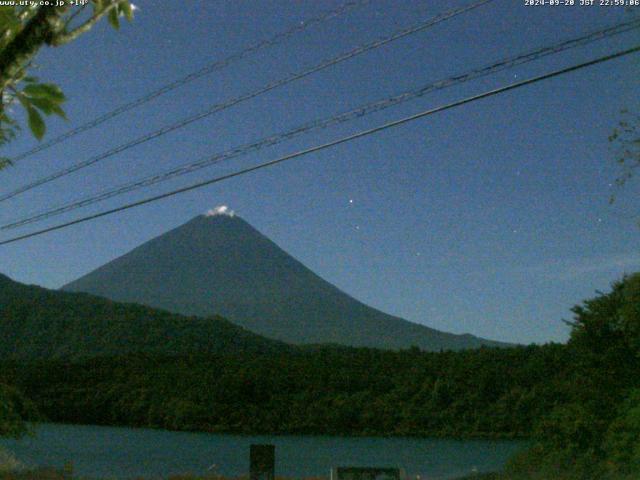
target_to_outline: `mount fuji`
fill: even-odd
[[[466,334],[459,335],[443,332],[384,313],[357,300],[314,273],[226,207],[219,207],[153,239],[63,287],[67,291],[84,292],[108,298],[115,301],[139,303],[181,314],[205,317],[217,314],[255,333],[275,339],[296,344],[329,343],[352,346],[398,349],[414,346],[427,350],[456,350],[484,346],[500,346],[507,345]]]

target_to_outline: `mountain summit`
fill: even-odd
[[[494,342],[467,335],[456,335],[442,332],[383,313],[358,301],[315,274],[226,207],[219,207],[151,240],[64,287],[64,290],[85,292],[124,302],[140,303],[187,315],[207,316],[218,314],[256,333],[291,343],[333,343],[345,345],[390,348],[406,348],[414,345],[429,350],[473,348],[482,345],[499,345]]]

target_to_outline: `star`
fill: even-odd
[[[352,204],[353,204],[353,199],[349,199],[349,203]]]

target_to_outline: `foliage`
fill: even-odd
[[[575,317],[570,341],[567,348],[572,360],[570,383],[563,388],[567,399],[538,420],[535,431],[536,440],[530,450],[513,460],[510,470],[530,478],[585,479],[613,479],[638,478],[640,459],[640,318],[640,274],[635,274],[615,283],[609,293],[603,293],[574,308]]]
[[[521,437],[531,434],[534,421],[556,401],[554,394],[561,381],[568,359],[562,346],[550,345],[542,347],[520,347],[509,349],[487,349],[438,353],[336,348],[293,349],[260,353],[175,356],[141,355],[106,357],[77,361],[41,361],[27,365],[17,362],[1,364],[4,378],[18,379],[17,383],[49,419],[60,422],[142,426],[184,430],[202,430],[216,432],[378,435],[421,435],[471,437]],[[538,365],[548,365],[548,370],[538,371]]]
[[[92,0],[84,5],[72,6],[70,1],[56,6],[38,5],[38,2],[26,2],[30,5],[0,5],[0,79],[0,147],[14,138],[20,126],[14,116],[13,105],[18,104],[23,107],[30,130],[38,140],[45,135],[46,127],[43,117],[53,114],[66,118],[61,106],[66,98],[58,86],[50,83],[42,83],[35,77],[27,75],[28,70],[33,69],[33,60],[42,46],[56,47],[70,42],[89,30],[105,15],[114,28],[119,28],[119,18],[124,17],[131,21],[133,14],[133,7],[129,0]],[[0,168],[10,164],[10,160],[3,156],[0,160]],[[84,8],[88,5],[92,5],[91,11]]]
[[[38,287],[22,285],[0,275],[0,357],[26,360],[42,358],[78,358],[90,356],[136,353],[175,355],[192,353],[261,352],[288,348],[285,344],[260,337],[219,317],[205,318],[187,317],[139,305],[118,303],[85,294],[53,291]]]
[[[621,407],[618,415],[609,427],[603,444],[607,459],[607,466],[610,471],[620,476],[624,475],[630,478],[640,478],[640,389],[634,389]]]
[[[0,479],[3,473],[14,472],[18,471],[25,466],[11,453],[1,447],[0,448]]]
[[[42,116],[54,114],[66,119],[65,114],[61,107],[66,97],[56,85],[48,83],[39,83],[36,77],[25,76],[18,78],[16,82],[7,86],[2,95],[2,104],[0,108],[0,146],[7,143],[15,137],[19,127],[18,122],[9,115],[9,106],[18,101],[25,110],[29,127],[35,137],[41,140],[45,133],[46,126]],[[11,160],[7,157],[0,157],[0,169],[11,164]],[[26,85],[23,89],[17,85]]]
[[[616,161],[619,168],[619,173],[615,181],[617,187],[622,187],[628,183],[633,177],[637,169],[640,168],[640,115],[627,110],[622,110],[622,118],[609,137],[609,142],[615,147]],[[614,195],[609,199],[612,203],[615,199]]]
[[[28,416],[35,417],[35,410],[32,404],[27,400],[23,396],[15,387],[0,382],[0,436],[19,437],[28,432],[28,426],[24,418]]]

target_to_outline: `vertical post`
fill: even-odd
[[[250,480],[275,480],[275,445],[265,444],[263,445],[250,445]]]

